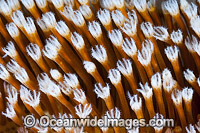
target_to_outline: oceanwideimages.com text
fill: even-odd
[[[127,129],[131,129],[134,127],[174,127],[174,120],[172,119],[150,119],[147,123],[147,120],[143,119],[113,119],[109,118],[106,116],[104,116],[100,119],[96,117],[92,118],[89,117],[89,116],[86,118],[81,118],[77,119],[73,118],[69,118],[61,119],[51,118],[48,116],[42,116],[38,121],[37,119],[38,124],[42,127],[66,127],[64,128],[73,127],[115,127],[124,127]],[[24,125],[29,128],[33,127],[36,123],[36,118],[32,115],[27,115],[24,119]]]

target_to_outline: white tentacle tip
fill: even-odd
[[[85,118],[90,115],[91,111],[92,111],[92,107],[91,104],[87,105],[89,104],[85,104],[82,108],[82,104],[78,104],[80,105],[75,106],[76,114],[81,118]]]
[[[112,84],[117,85],[119,82],[120,84],[121,79],[121,75],[119,71],[116,69],[110,69],[108,73],[108,77],[112,83]]]
[[[114,109],[110,109],[112,110],[106,112],[106,114],[108,117],[108,118],[112,119],[110,118],[115,119],[120,119],[120,114],[121,114],[119,109],[116,107]]]
[[[193,97],[193,94],[194,92],[192,88],[185,87],[184,89],[183,87],[182,94],[183,100],[186,102],[191,102]]]
[[[95,87],[94,92],[98,95],[96,96],[103,98],[101,99],[105,99],[109,97],[108,96],[110,95],[110,88],[108,84],[107,83],[105,87],[103,87],[101,83],[97,83],[96,85],[95,83]]]

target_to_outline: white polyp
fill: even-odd
[[[7,102],[7,106],[5,114],[3,111],[2,113],[3,115],[11,119],[15,117],[16,115],[16,113],[12,105],[8,103]]]
[[[4,80],[8,80],[11,75],[9,73],[6,69],[1,63],[0,65],[0,78]]]
[[[51,129],[55,130],[57,132],[62,132],[64,128],[65,127],[60,126],[62,127],[56,126],[55,127],[51,127]],[[56,119],[55,116],[54,118]],[[60,119],[60,118],[59,117],[59,119]]]
[[[170,15],[175,16],[179,13],[179,6],[177,1],[175,0],[169,0],[167,1],[166,1],[164,5],[167,10],[170,14]]]
[[[11,37],[14,38],[18,37],[20,33],[19,30],[16,25],[12,22],[8,24],[6,24],[6,28]]]
[[[54,13],[52,12],[48,12],[42,15],[42,19],[45,23],[47,27],[51,29],[55,27],[56,23],[56,19]]]
[[[84,67],[89,74],[93,74],[91,73],[95,72],[96,68],[97,69],[95,64],[93,62],[87,61],[83,61],[83,63]]]
[[[153,118],[153,119],[158,120],[163,120],[164,122],[164,118],[162,114],[156,113],[156,114]],[[162,125],[160,126],[156,126],[154,127],[155,131],[160,132],[162,132],[164,126]]]
[[[75,1],[73,0],[64,0],[64,4],[67,6],[69,6],[69,5],[73,7],[74,7],[75,3]]]
[[[192,39],[195,41],[192,41],[193,49],[194,51],[195,49],[195,51],[200,57],[200,42],[198,42],[196,38]],[[193,35],[193,37],[194,37],[194,36]]]
[[[157,89],[161,89],[162,87],[162,83],[161,74],[157,72],[157,73],[152,76],[151,79],[151,84],[153,88]]]
[[[43,20],[41,19],[37,19],[36,21],[38,25],[42,30],[42,31],[47,32],[51,31],[50,30]]]
[[[187,0],[180,0],[180,6],[181,10],[185,10],[188,6],[189,4]]]
[[[192,3],[188,5],[188,7],[184,9],[184,11],[187,16],[190,20],[193,18],[197,17],[198,15],[197,10],[197,6],[193,3]]]
[[[49,129],[47,128],[49,127],[44,127],[39,124],[40,122],[37,118],[36,120],[36,124],[35,122],[34,128],[38,130],[38,132],[43,133],[47,133]]]
[[[37,5],[40,9],[45,8],[47,5],[47,0],[35,0],[35,1]]]
[[[125,6],[125,0],[115,0],[115,4],[116,8],[119,8],[120,9]]]
[[[49,84],[51,81],[47,74],[45,73],[41,73],[41,77],[39,74],[37,77],[38,83],[41,91],[45,93],[45,94],[49,94],[47,89],[48,89]]]
[[[147,9],[150,11],[156,7],[156,0],[149,0],[147,3]]]
[[[28,22],[24,23],[24,27],[27,33],[29,34],[33,34],[37,31],[33,20],[31,17],[27,17],[26,19],[27,21]]]
[[[107,83],[105,87],[103,87],[101,83],[97,83],[96,85],[95,83],[95,87],[94,91],[97,95],[97,97],[99,97],[103,99],[109,98],[108,97],[110,94],[110,88],[108,84]]]
[[[90,2],[89,1],[89,0],[78,0],[78,1],[81,5],[85,5]]]
[[[152,53],[152,49],[149,47],[142,47],[141,53],[138,49],[137,55],[139,62],[144,66],[148,66],[150,64]]]
[[[92,50],[91,54],[93,58],[94,58],[101,63],[105,63],[107,60],[108,59],[106,49],[101,45],[96,45],[96,51],[93,47]]]
[[[20,95],[25,95],[23,96],[24,100],[23,98],[24,101],[22,101],[28,104],[33,107],[37,107],[39,105],[40,101],[40,92],[37,93],[34,89],[32,93],[31,92],[31,91],[26,88],[27,87],[21,86],[20,93]]]
[[[75,106],[76,114],[81,118],[85,118],[90,115],[91,111],[92,111],[92,107],[90,103],[89,105],[87,104],[83,105],[83,106],[82,108],[82,104],[78,104],[80,105]]]
[[[80,27],[84,26],[85,22],[86,23],[84,19],[84,18],[79,10],[76,10],[76,12],[75,10],[73,14],[71,14],[71,19],[76,26]]]
[[[169,69],[167,68],[165,68],[162,73],[162,77],[163,81],[166,80],[170,80],[168,79],[173,78],[171,73]]]
[[[86,103],[86,98],[85,93],[82,89],[73,89],[74,99],[80,103],[84,105],[85,101]]]
[[[11,73],[15,73],[19,71],[20,71],[21,67],[19,65],[15,60],[11,59],[10,60],[6,65],[9,72],[10,70]]]
[[[185,127],[185,128],[187,132],[188,133],[196,133],[195,127],[191,124],[190,123],[188,127]]]
[[[19,4],[19,0],[7,0],[7,2],[10,8],[11,7],[14,11],[20,9],[21,7],[20,2]]]
[[[41,54],[40,47],[36,44],[30,43],[26,48],[26,50],[29,56],[31,56],[32,59],[36,61],[37,61],[42,57]]]
[[[58,56],[58,52],[55,47],[50,44],[46,44],[42,50],[43,54],[47,57],[52,60],[56,60],[54,59]]]
[[[68,27],[64,21],[60,20],[60,21],[56,23],[55,28],[58,32],[58,33],[64,37],[68,36],[70,33],[70,31]]]
[[[131,57],[134,57],[132,56],[137,55],[137,48],[135,42],[131,37],[130,40],[127,38],[125,38],[122,45],[122,48],[127,55]]]
[[[129,10],[133,9],[134,5],[134,4],[133,0],[125,0],[125,7],[129,9]]]
[[[196,125],[195,123],[195,126],[199,133],[200,131],[200,119],[197,123]]]
[[[56,69],[51,69],[50,72],[52,78],[57,81],[58,80],[61,78],[62,78],[62,74]]]
[[[110,69],[108,73],[108,77],[113,85],[116,85],[121,82],[121,76],[120,72],[116,69]]]
[[[93,14],[93,13],[89,6],[87,5],[83,5],[79,7],[79,9],[82,14],[86,20],[91,18]]]
[[[143,12],[147,9],[147,5],[146,0],[133,0],[135,7],[139,12]]]
[[[177,61],[178,57],[179,50],[177,46],[174,46],[174,49],[173,46],[167,46],[169,47],[165,48],[165,53],[168,59],[172,62]]]
[[[128,133],[139,133],[139,127],[133,127],[132,129],[128,130]]]
[[[185,40],[185,45],[189,51],[189,52],[193,52],[191,53],[195,52],[195,50],[193,46],[194,43],[196,45],[198,42],[196,38],[196,36],[195,38],[192,34],[192,41],[188,35]]]
[[[196,81],[196,78],[193,72],[194,71],[192,71],[188,69],[185,69],[187,70],[183,72],[183,74],[186,80],[190,83],[192,83]]]
[[[76,32],[72,32],[74,33],[71,33],[71,40],[73,45],[75,46],[77,50],[80,50],[84,48],[85,46],[84,40],[82,36]]]
[[[120,111],[116,106],[113,110],[112,108],[111,110],[106,112],[107,117],[110,119],[120,119],[120,115],[121,115]]]
[[[94,21],[90,22],[89,21],[88,28],[92,36],[97,39],[98,38],[102,35],[102,32],[101,27],[99,23],[100,22]]]
[[[38,84],[40,88],[40,92],[41,91],[44,93],[49,95],[51,93],[48,93],[48,87],[50,83],[51,82],[52,82],[46,73],[41,73],[41,74],[37,76]]]
[[[9,41],[6,47],[2,48],[3,52],[7,55],[4,55],[4,57],[8,55],[12,58],[15,58],[17,55],[18,54],[12,41]]]
[[[24,16],[22,11],[18,10],[14,12],[13,12],[11,17],[14,23],[20,28],[22,28],[24,23],[26,23],[26,20]]]
[[[137,20],[133,19],[128,19],[130,20],[126,20],[123,26],[124,27],[120,27],[122,31],[128,35],[129,36],[134,36],[136,34],[137,30]]]
[[[183,39],[183,37],[182,33],[180,29],[176,30],[178,31],[173,31],[170,36],[171,40],[176,44],[178,44],[182,43]]]
[[[99,11],[98,9],[97,16],[98,18],[103,25],[107,25],[111,23],[111,18],[110,11],[106,9],[102,9],[104,10],[101,9]]]
[[[175,90],[171,93],[171,97],[174,104],[177,105],[181,105],[182,103],[182,92],[181,91],[176,89],[177,90]]]
[[[129,20],[132,20],[136,23],[138,23],[138,20],[137,15],[135,11],[136,10],[131,10],[127,12]],[[126,18],[126,20],[127,20],[127,19]]]
[[[169,36],[169,32],[168,34],[167,28],[161,26],[157,26],[155,27],[154,28],[154,35],[153,36],[157,39],[163,41],[164,41],[168,40]]]
[[[41,78],[40,76],[37,77],[39,85],[41,91],[47,94],[51,95],[56,98],[61,95],[62,95],[60,89],[61,87],[51,80],[50,79],[46,73],[42,73],[44,74],[41,74]]]
[[[21,85],[20,87],[20,91],[19,92],[21,100],[24,102],[26,99],[27,98],[25,94],[28,94],[30,90],[28,90],[25,86]]]
[[[163,14],[169,14],[169,13],[165,6],[166,1],[162,1],[161,6],[161,7]]]
[[[17,72],[14,73],[15,78],[21,82],[21,83],[26,84],[27,81],[30,80],[28,75],[25,69],[24,68],[20,68]]]
[[[147,84],[149,83],[145,83],[145,85],[142,85],[140,82],[139,86],[140,84],[141,89],[137,89],[137,91],[141,93],[145,99],[149,99],[152,98],[153,94],[152,88]]]
[[[111,15],[112,13],[112,18],[115,24],[120,27],[121,25],[122,27],[125,22],[125,16],[120,12],[122,11],[116,10],[112,11]]]
[[[59,81],[60,88],[63,93],[68,96],[69,96],[73,93],[73,89],[69,86],[67,86],[67,85],[60,82]]]
[[[62,12],[59,12],[62,14],[69,20],[71,21],[71,17],[74,13],[74,11],[71,5],[67,5],[69,6],[65,6]]]
[[[191,102],[193,97],[193,94],[194,92],[192,88],[185,87],[184,89],[183,87],[182,94],[183,100],[186,102]]]
[[[0,3],[0,12],[5,15],[8,16],[10,16],[12,12],[12,9],[9,5],[5,0],[1,0]]]
[[[101,0],[100,3],[102,8],[108,9],[109,10],[113,10],[115,7],[115,1],[113,0]]]
[[[194,30],[197,35],[200,35],[200,28],[199,30],[200,26],[200,16],[195,17],[190,19],[190,24],[193,30]]]
[[[154,30],[153,25],[149,22],[143,22],[140,26],[142,31],[145,36],[145,37],[149,38],[153,36],[154,34]]]
[[[64,82],[63,80],[64,84],[65,84],[73,88],[77,88],[79,86],[79,82],[78,78],[76,74],[74,74],[68,73],[64,75]]]
[[[62,7],[64,7],[64,1],[62,0],[51,0],[54,6],[58,9]]]
[[[130,59],[127,59],[123,58],[122,61],[118,60],[117,63],[117,68],[124,76],[128,76],[132,74],[133,72],[132,67],[132,63]]]
[[[102,131],[104,133],[108,132],[108,127],[104,126],[100,127],[100,128]]]
[[[200,77],[198,77],[197,80],[198,85],[200,88]]]
[[[61,47],[62,47],[60,43],[56,37],[52,35],[51,34],[50,38],[46,39],[46,45],[50,45],[56,49],[58,51],[60,51]]]
[[[154,50],[154,47],[152,42],[150,41],[152,40],[145,39],[142,43],[142,49],[146,48],[144,49],[150,49],[151,53],[152,54]]]
[[[70,114],[66,114],[65,112],[62,116],[61,113],[59,113],[59,118],[66,119],[67,118],[71,119],[69,118],[73,118],[74,117]]]
[[[14,106],[18,101],[18,92],[17,91],[12,85],[8,84],[6,87],[7,92],[8,96],[7,98],[6,96],[6,98],[10,104]]]
[[[108,32],[108,35],[112,43],[117,47],[121,47],[121,46],[123,43],[123,37],[121,31],[117,29],[115,29],[113,30]]]
[[[175,81],[171,78],[167,78],[169,79],[163,79],[163,89],[167,92],[171,92],[172,91],[174,84],[175,86]]]
[[[128,91],[128,96],[130,100],[130,104],[131,108],[134,112],[136,112],[142,109],[142,101],[141,96],[140,98],[137,94],[132,96],[131,96],[129,92]]]
[[[199,48],[198,47],[198,45],[200,45],[197,38],[193,35],[192,36],[191,42],[190,42],[192,47],[194,51],[198,51]],[[196,47],[197,49],[195,49]]]
[[[22,4],[28,9],[30,9],[34,7],[35,5],[34,0],[21,0]]]
[[[74,127],[73,130],[74,133],[84,133],[83,130],[84,132],[84,127],[83,126],[81,127]],[[71,131],[71,130],[70,129],[70,131]]]

